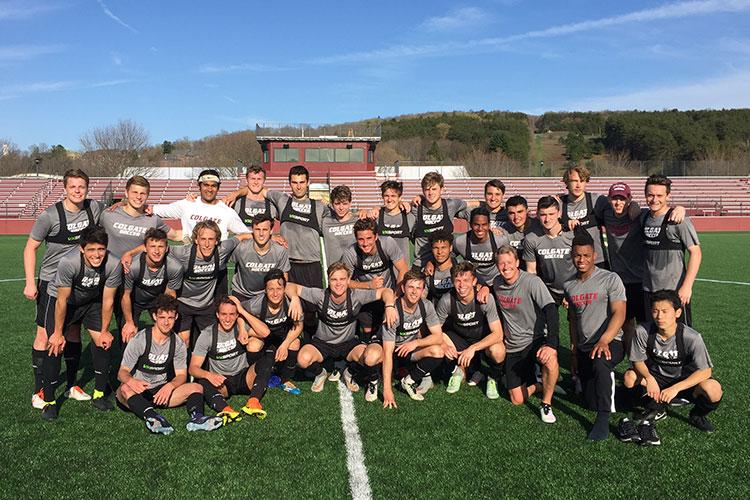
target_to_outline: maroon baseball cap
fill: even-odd
[[[607,195],[611,198],[617,196],[621,196],[630,199],[631,197],[631,190],[628,184],[622,182],[618,182],[611,185],[609,189],[609,194]]]

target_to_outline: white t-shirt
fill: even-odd
[[[199,198],[193,201],[184,199],[168,204],[158,204],[153,206],[153,213],[163,218],[180,218],[184,237],[190,239],[193,228],[199,221],[212,220],[216,222],[221,230],[221,240],[227,240],[229,231],[235,234],[249,233],[249,230],[242,221],[236,211],[221,201],[215,204],[206,204]]]

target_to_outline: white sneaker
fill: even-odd
[[[353,378],[353,376],[347,367],[343,373],[343,379],[346,386],[351,392],[358,392],[360,388],[357,382]]]
[[[408,394],[411,399],[416,401],[420,401],[424,400],[423,395],[419,392],[418,387],[410,375],[408,375],[402,379],[401,378],[400,384],[403,390]]]
[[[427,393],[430,389],[434,387],[434,383],[432,378],[429,374],[428,376],[424,377],[423,378],[417,389],[418,393],[423,395]]]
[[[551,405],[543,403],[540,407],[540,415],[543,422],[549,424],[553,424],[557,421],[552,409]]]
[[[323,369],[315,378],[311,387],[311,391],[317,393],[322,392],[325,383],[328,376],[327,370]]]
[[[32,395],[31,401],[32,405],[33,408],[38,409],[43,409],[46,403],[45,402],[43,398],[43,390],[40,390],[40,391]]]
[[[468,386],[476,386],[480,384],[484,379],[484,375],[480,372],[482,371],[476,370],[472,375],[470,379],[467,383]]]
[[[365,401],[370,402],[377,401],[378,397],[378,380],[373,380],[375,381],[370,381],[367,385],[365,395]]]
[[[341,373],[338,368],[334,368],[328,377],[327,380],[333,382],[337,382],[341,379]]]
[[[88,401],[92,399],[92,397],[84,391],[78,386],[74,386],[66,390],[64,394],[66,398],[72,399],[78,401]]]

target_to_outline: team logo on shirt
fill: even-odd
[[[372,262],[368,264],[363,262],[362,267],[363,270],[366,271],[379,268],[383,266],[383,262],[381,260],[377,260],[379,261]]]
[[[647,238],[654,238],[658,237],[661,231],[661,226],[645,226],[644,228],[644,232]]]
[[[423,222],[427,225],[434,225],[440,223],[443,219],[443,215],[444,214],[441,213],[437,214],[423,214],[422,218]]]
[[[88,227],[89,223],[88,219],[86,219],[86,220],[78,222],[71,222],[66,224],[67,230],[70,232],[80,232],[87,227]]]
[[[168,360],[169,356],[168,354],[161,354],[157,355],[151,352],[150,352],[148,356],[148,358],[149,362],[155,365],[161,365],[165,364]]]
[[[493,260],[493,254],[490,250],[490,252],[472,252],[471,254],[472,260],[474,260],[480,262],[492,262]]]
[[[152,287],[161,285],[164,281],[164,277],[158,277],[156,278],[145,278],[142,280],[142,284],[147,287]]]
[[[267,317],[262,320],[269,326],[274,326],[286,322],[288,318],[286,315],[284,315],[274,318],[269,318]]]
[[[347,311],[345,310],[334,310],[330,308],[328,308],[327,312],[327,316],[331,319],[343,319],[347,317]]]
[[[344,236],[353,234],[353,224],[348,224],[350,225],[329,227],[327,232],[335,236]]]
[[[194,265],[193,270],[194,274],[206,274],[213,273],[215,266],[213,262],[209,264],[198,265]]]
[[[573,304],[577,307],[581,307],[586,305],[590,305],[598,300],[598,292],[591,293],[584,293],[576,295],[572,295],[571,297]]]
[[[196,214],[191,214],[189,218],[189,220],[201,222],[199,221],[206,221],[211,220],[215,222],[219,225],[221,225],[222,219],[220,218]]]
[[[572,211],[568,210],[568,217],[571,219],[580,219],[586,217],[587,213],[587,208],[583,208],[585,209],[581,209]]]
[[[406,336],[411,335],[413,331],[418,329],[422,326],[424,318],[420,317],[415,320],[403,323],[402,329],[398,332],[400,336]]]
[[[523,301],[522,297],[509,296],[503,295],[498,296],[500,307],[503,309],[514,309],[522,304]]]
[[[678,359],[679,355],[679,351],[675,349],[669,350],[661,350],[655,347],[652,352],[655,356],[667,360],[674,360]]]
[[[453,287],[452,278],[449,276],[437,281],[435,281],[434,286],[436,289],[443,290],[449,289]]]
[[[120,235],[133,236],[140,236],[144,235],[148,228],[140,226],[134,225],[117,222],[112,225],[118,232]]]
[[[294,201],[292,201],[291,208],[292,206],[292,210],[298,212],[306,214],[310,214],[311,212],[312,204],[310,203],[302,203]]]
[[[275,268],[277,263],[273,262],[268,263],[252,262],[245,262],[245,266],[249,271],[254,272],[266,273]]]
[[[101,277],[99,274],[92,276],[84,276],[81,281],[81,288],[93,288],[99,285]]]
[[[237,339],[233,338],[224,342],[218,342],[216,348],[217,352],[221,354],[228,352],[232,350],[236,347],[236,340]]]
[[[541,248],[537,250],[537,254],[541,257],[546,260],[553,259],[562,259],[567,258],[571,251],[571,248],[553,248],[547,249]]]

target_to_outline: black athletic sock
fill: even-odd
[[[263,396],[268,386],[268,383],[272,372],[273,366],[275,362],[273,354],[269,355],[265,355],[255,363],[254,368],[256,374],[249,394],[251,398],[254,397],[260,400]]]
[[[307,370],[313,377],[317,377],[322,371],[323,369],[323,365],[319,362],[313,362],[307,369]]]
[[[104,392],[107,387],[109,377],[110,361],[110,352],[92,343],[91,345],[92,349],[92,364],[94,369],[95,379],[95,389],[98,391]]]
[[[283,363],[280,372],[280,377],[282,382],[286,382],[292,379],[294,375],[297,363],[297,358],[298,350],[289,350],[288,355],[286,359]]]
[[[62,356],[60,355],[54,356],[46,355],[44,360],[43,367],[44,377],[43,381],[44,397],[44,401],[48,403],[55,401],[55,389],[58,383],[62,360]]]
[[[495,380],[495,381],[499,381],[502,375],[502,363],[497,363],[487,356],[486,359],[488,366],[487,376]]]
[[[588,435],[588,439],[597,441],[606,439],[609,434],[609,422],[611,413],[607,411],[598,411],[597,415],[592,428]]]
[[[415,383],[421,383],[422,379],[430,375],[440,364],[443,358],[425,357],[413,364],[409,372],[412,379]]]
[[[152,403],[151,403],[141,394],[137,394],[132,396],[127,400],[128,408],[141,419],[152,418],[156,418],[158,415],[155,410]]]
[[[67,341],[65,345],[63,355],[66,367],[66,377],[67,389],[77,385],[77,374],[80,363],[82,350],[82,342],[73,342]]]
[[[360,366],[363,372],[363,377],[365,384],[377,380],[381,369],[381,364],[379,363],[373,366],[369,366],[365,364],[361,365]]]
[[[186,402],[186,410],[189,416],[192,418],[202,417],[204,409],[203,394],[196,392],[189,395]]]
[[[695,399],[695,404],[690,413],[691,416],[696,416],[705,417],[711,412],[717,409],[721,402],[721,398],[718,402],[712,402],[702,394]]]
[[[642,407],[644,403],[645,388],[639,385],[632,388],[626,390],[628,405],[629,409],[633,411],[637,408]]]
[[[44,375],[44,360],[48,351],[33,349],[32,347],[32,365],[34,376],[34,393],[38,393],[42,389],[43,385]]]
[[[248,352],[246,356],[247,357],[248,365],[251,366],[257,362],[264,355],[264,351],[262,349],[261,351],[255,352]]]
[[[203,397],[206,403],[216,412],[221,412],[228,404],[224,397],[208,379],[198,379],[197,381],[203,388]]]

